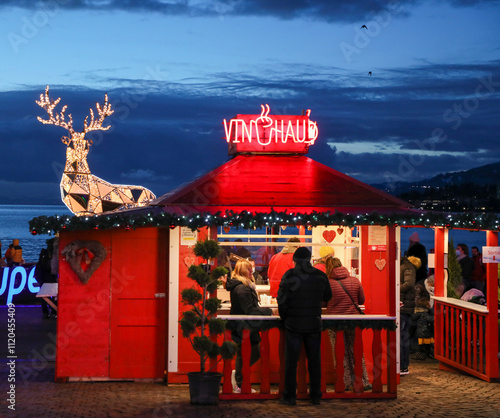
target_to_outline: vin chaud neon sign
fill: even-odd
[[[267,105],[261,105],[262,110],[260,115],[238,115],[228,121],[225,118],[223,121],[225,133],[225,138],[229,146],[229,153],[232,154],[243,152],[292,153],[307,153],[309,145],[313,145],[318,136],[318,130],[317,123],[310,120],[309,118],[311,111],[308,109],[304,115],[270,115],[270,107]]]

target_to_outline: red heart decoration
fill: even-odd
[[[377,268],[381,271],[383,270],[386,264],[386,260],[384,259],[378,259],[374,261]]]
[[[336,236],[336,232],[333,230],[325,230],[322,235],[323,235],[323,238],[329,243],[330,243],[334,240]]]
[[[225,233],[229,233],[231,228],[228,226],[224,227],[223,229]]]
[[[337,229],[337,233],[340,235],[342,235],[342,234],[344,230],[344,229],[340,227]]]

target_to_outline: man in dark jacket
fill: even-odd
[[[408,369],[410,357],[410,320],[411,316],[414,312],[415,306],[415,295],[416,273],[417,269],[416,264],[420,267],[420,259],[412,256],[410,257],[405,257],[401,260],[400,271],[400,343],[400,375],[406,375],[410,373]]]
[[[331,299],[332,293],[326,274],[315,268],[310,263],[311,253],[307,248],[299,247],[292,256],[296,267],[287,271],[283,276],[279,287],[277,301],[280,316],[284,322],[286,330],[285,369],[285,388],[282,403],[295,406],[296,400],[296,373],[302,342],[304,343],[307,357],[310,385],[309,395],[313,404],[319,404],[322,394],[320,386],[321,382],[321,333],[322,329],[321,312],[322,305]]]
[[[408,250],[406,254],[407,257],[413,256],[419,258],[421,262],[421,266],[416,270],[416,283],[423,281],[427,278],[428,268],[428,261],[427,252],[425,246],[420,243],[419,233],[415,232],[409,237],[409,246]]]
[[[474,287],[473,284],[473,273],[475,265],[473,260],[469,256],[469,250],[467,244],[457,244],[456,253],[459,264],[461,268],[462,284],[463,288],[462,293],[464,293]]]

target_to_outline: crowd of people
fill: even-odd
[[[363,313],[361,306],[366,302],[363,287],[358,278],[351,275],[330,246],[320,247],[319,258],[313,261],[309,249],[301,246],[299,238],[289,238],[281,251],[270,258],[265,280],[255,269],[255,260],[238,248],[226,247],[219,261],[230,268],[231,272],[226,285],[231,297],[231,315],[267,315],[278,314],[284,322],[286,331],[285,356],[285,387],[282,403],[293,406],[296,402],[296,376],[297,364],[302,344],[305,348],[309,373],[310,397],[313,404],[319,403],[322,395],[320,390],[321,366],[320,344],[322,327],[321,318],[322,308],[326,308],[326,314],[339,315],[355,315]],[[409,238],[409,246],[401,260],[400,273],[400,375],[408,375],[410,360],[424,360],[434,356],[434,277],[432,269],[428,268],[427,250],[420,240],[418,233],[414,232]],[[463,243],[456,245],[456,256],[461,269],[461,282],[457,289],[463,300],[484,303],[486,276],[481,254],[477,247],[472,247],[472,257],[469,257],[469,247]],[[343,366],[344,370],[343,382],[346,391],[354,390],[354,352],[355,330],[343,330],[344,350]],[[235,368],[232,375],[233,390],[239,394],[243,377],[241,371],[241,351],[242,331],[246,325],[231,320],[232,326],[232,337],[238,346]],[[270,286],[270,295],[277,299],[277,310],[260,306],[256,286],[267,282]],[[251,346],[251,365],[258,361],[260,354],[260,336],[258,330],[252,330],[250,334]],[[328,333],[333,355],[334,370],[336,367],[336,351],[337,331],[329,329]],[[363,357],[362,362],[362,381],[364,390],[370,390],[371,386]],[[237,260],[233,268],[230,260]]]
[[[58,270],[58,258],[53,254],[58,252],[56,248],[57,244],[57,239],[49,240],[47,248],[42,249],[39,255],[39,259],[35,267],[34,276],[40,286],[46,283],[53,283],[57,282]],[[2,245],[0,241],[0,268],[9,267],[22,266],[26,264],[23,255],[23,250],[18,239],[14,239],[2,257]],[[51,308],[47,302],[43,299],[41,299],[42,314],[47,318],[56,318],[57,314],[56,310]],[[54,304],[57,303],[55,298],[51,298]]]
[[[421,244],[418,233],[414,232],[409,238],[409,247],[401,261],[400,276],[400,375],[409,375],[410,356],[412,360],[424,360],[434,355],[434,305],[432,297],[434,293],[434,276],[428,268],[426,247]],[[476,246],[472,246],[472,257],[469,256],[469,247],[465,244],[459,243],[454,251],[460,268],[460,281],[454,290],[456,296],[463,300],[482,304],[486,303],[486,270],[482,260],[482,255]]]
[[[249,256],[244,259],[242,251],[227,245],[219,257],[219,265],[225,265],[230,271],[229,277],[225,280],[225,289],[230,292],[231,308],[230,315],[279,315],[284,322],[285,328],[285,386],[282,403],[288,405],[296,405],[296,375],[301,346],[304,345],[307,358],[310,390],[309,395],[313,404],[319,404],[322,396],[320,385],[321,379],[321,355],[322,309],[326,308],[326,314],[359,314],[365,301],[362,285],[358,278],[351,276],[348,270],[335,255],[334,249],[329,246],[320,247],[319,258],[313,261],[311,252],[301,245],[299,238],[291,237],[281,251],[271,257],[266,272],[271,296],[277,300],[277,308],[260,307],[256,286],[264,282],[261,275],[255,270],[255,260]],[[240,393],[243,379],[242,368],[241,349],[243,330],[248,328],[248,324],[241,320],[228,322],[233,341],[237,344],[237,354],[232,379],[233,392]],[[344,384],[347,391],[352,391],[354,386],[354,330],[345,330],[344,335]],[[250,365],[256,364],[260,356],[260,331],[250,329],[251,356]],[[370,390],[371,386],[363,357],[363,382],[364,390]],[[331,330],[329,334],[334,363],[335,359],[336,332]]]

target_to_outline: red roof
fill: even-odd
[[[239,155],[212,171],[156,199],[149,206],[161,206],[166,212],[188,214],[205,212],[214,214],[219,211],[231,210],[238,212],[245,210],[251,212],[268,212],[272,209],[278,212],[284,211],[304,213],[334,211],[353,214],[376,212],[388,214],[406,212],[412,207],[410,204],[302,155],[264,155]]]

